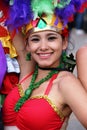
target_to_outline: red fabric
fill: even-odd
[[[8,94],[15,86],[18,82],[19,80],[19,75],[17,73],[11,72],[13,73],[8,73],[6,74],[4,80],[3,81],[2,90],[1,88],[0,93],[4,94]]]
[[[1,24],[3,22],[4,23],[8,16],[8,10],[9,8],[7,4],[4,4],[6,3],[1,0],[0,1],[0,11],[3,11],[3,14],[1,18],[0,16],[0,22]],[[1,25],[0,23],[0,32],[0,37],[6,37],[8,35],[8,31],[7,30],[4,26],[4,24]]]
[[[9,54],[9,48],[7,47],[3,47],[5,54]]]
[[[9,34],[8,33],[7,29],[4,29],[6,28],[0,25],[0,37],[5,37]]]
[[[87,2],[86,2],[84,3],[83,3],[79,11],[77,12],[82,13],[83,13],[85,8],[87,8]]]
[[[0,18],[0,22],[2,22],[7,19],[8,15],[9,6],[6,4],[4,4],[6,3],[2,1],[4,0],[0,0],[0,10],[2,10],[4,15]]]
[[[3,119],[4,125],[11,126],[16,126],[21,130],[60,130],[61,127],[64,121],[65,120],[61,120],[60,116],[58,116],[58,115],[54,110],[51,105],[50,105],[46,99],[42,98],[35,98],[27,100],[23,105],[18,112],[15,112],[14,109],[15,105],[19,99],[20,97],[18,90],[18,89],[16,86],[10,93],[5,100],[3,107]],[[51,85],[52,87],[52,82]]]
[[[70,16],[72,17],[69,17],[69,20],[68,18],[69,22],[75,21],[74,20],[74,15]]]

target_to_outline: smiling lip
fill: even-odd
[[[38,54],[40,58],[41,59],[48,59],[51,55],[53,53],[40,53]]]

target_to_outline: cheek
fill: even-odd
[[[55,50],[62,50],[63,46],[62,42],[58,42],[55,44],[54,42],[53,47]]]
[[[35,52],[37,50],[37,46],[36,45],[32,45],[31,43],[30,47],[30,51],[33,52]]]
[[[62,55],[63,48],[63,44],[61,43],[62,44],[57,44],[55,47],[55,53],[58,57]]]
[[[30,51],[31,50],[34,48],[35,48],[33,43],[31,42],[29,42]]]

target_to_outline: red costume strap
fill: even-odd
[[[50,80],[50,81],[47,88],[45,92],[45,95],[48,95],[51,89],[54,78],[55,80],[58,74],[54,74]]]
[[[30,73],[23,78],[23,79],[19,81],[19,85],[20,84],[23,82],[34,73],[32,72]]]

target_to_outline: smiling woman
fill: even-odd
[[[59,1],[55,0],[30,0],[32,1],[26,0],[27,1],[21,0],[19,3],[18,0],[14,0],[13,4],[11,8],[11,12],[10,16],[13,16],[13,14],[16,14],[14,18],[7,21],[8,26],[16,28],[20,25],[21,26],[27,23],[26,28],[26,32],[27,50],[31,53],[31,57],[35,60],[36,64],[35,71],[28,76],[24,78],[25,80],[20,81],[18,85],[12,90],[6,98],[4,102],[3,109],[3,119],[5,130],[10,130],[11,128],[15,130],[51,130],[59,130],[62,128],[64,121],[68,118],[72,111],[74,112],[76,116],[83,125],[87,128],[87,94],[85,90],[78,79],[70,72],[66,71],[64,67],[62,55],[64,50],[66,50],[68,45],[68,29],[67,25],[68,21],[76,10],[81,6],[82,1],[72,0],[68,0],[64,1],[64,0]],[[17,8],[19,12],[22,11],[23,17],[21,17],[20,12],[17,16]],[[72,12],[68,16],[68,11]],[[13,26],[16,20],[17,24]],[[19,6],[23,8],[19,10]],[[16,9],[16,13],[15,10],[13,10]],[[21,70],[24,71],[26,70]]]
[[[56,32],[52,31],[41,31],[43,32],[38,32],[30,34],[30,36],[28,40],[28,44],[29,44],[28,46],[30,50],[31,54],[38,64],[38,66],[43,67],[48,67],[46,68],[52,67],[50,68],[58,66],[60,62],[62,51],[66,49],[67,47],[67,41],[63,40],[65,41],[62,40],[62,36]]]

